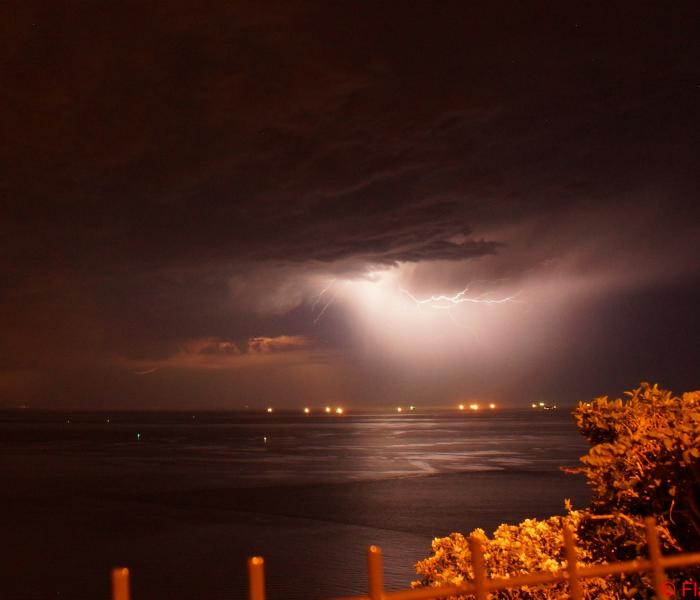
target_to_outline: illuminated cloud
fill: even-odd
[[[309,340],[303,336],[288,336],[284,335],[275,337],[257,337],[249,338],[247,349],[248,353],[261,354],[266,354],[282,352],[291,352],[301,350],[309,347]]]
[[[214,338],[200,338],[193,340],[189,340],[181,344],[181,353],[187,355],[216,356],[239,356],[242,352],[233,341]]]
[[[151,368],[149,369],[133,371],[134,374],[139,376],[148,375],[154,373],[159,369],[156,368]]]
[[[307,352],[312,346],[309,339],[303,336],[292,336],[283,335],[274,337],[257,336],[249,338],[242,346],[231,340],[209,337],[186,340],[179,343],[175,352],[165,357],[157,359],[118,359],[115,364],[123,364],[136,375],[146,375],[165,369],[211,370],[228,369],[243,369],[260,366],[260,364],[279,365],[286,363],[292,364],[314,361],[314,357]]]

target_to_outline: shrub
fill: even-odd
[[[658,522],[668,529],[670,546],[689,551],[700,551],[700,425],[700,392],[687,393],[677,397],[655,385],[643,383],[641,387],[626,393],[629,399],[610,401],[606,396],[579,405],[574,414],[577,427],[593,446],[581,460],[584,466],[575,471],[585,474],[593,493],[591,512],[601,514],[610,512],[638,516],[654,515]]]
[[[480,528],[471,533],[480,537],[483,545],[486,570],[489,577],[506,578],[538,571],[555,572],[566,566],[563,545],[562,517],[551,517],[545,520],[529,519],[514,526],[504,524],[498,527],[490,540]],[[415,565],[417,570],[424,578],[422,582],[413,582],[413,587],[428,585],[436,586],[462,583],[473,576],[468,539],[457,532],[447,537],[435,539],[432,544],[433,555]],[[528,586],[500,592],[498,597],[512,599],[534,599],[568,598],[568,589],[564,583],[535,586]],[[597,578],[582,581],[589,598],[598,598],[606,591],[608,586],[605,580]],[[578,546],[578,558],[581,565],[592,564],[592,556],[586,548]],[[570,526],[577,528],[583,515],[580,511],[570,511],[567,517]],[[607,596],[614,599],[618,596]]]
[[[479,528],[472,533],[482,537],[488,577],[510,577],[536,571],[555,571],[565,566],[562,527],[565,520],[577,531],[579,559],[582,566],[631,559],[645,554],[644,516],[656,517],[663,552],[698,551],[700,545],[700,391],[678,397],[653,385],[642,383],[640,387],[626,394],[626,400],[603,397],[579,405],[573,414],[577,427],[592,445],[580,468],[566,471],[584,474],[594,494],[589,509],[576,511],[566,502],[567,515],[543,520],[529,519],[516,526],[501,525],[490,540]],[[423,579],[412,583],[414,587],[460,583],[472,577],[471,558],[466,538],[457,532],[447,537],[435,539],[432,545],[433,554],[415,566]],[[652,598],[650,579],[645,573],[583,580],[584,598]],[[506,599],[562,599],[569,597],[565,584],[548,584],[499,592],[491,596]],[[696,569],[680,575],[684,578],[700,576]]]

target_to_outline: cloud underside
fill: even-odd
[[[492,254],[506,241],[489,233],[529,218],[551,219],[575,205],[595,210],[648,185],[670,185],[686,195],[691,187],[692,155],[687,133],[698,118],[686,86],[693,69],[683,48],[675,43],[689,26],[663,11],[625,15],[625,30],[638,31],[644,45],[625,39],[613,25],[595,30],[617,16],[583,15],[573,7],[557,6],[556,28],[533,9],[509,7],[515,30],[504,39],[501,11],[484,6],[454,6],[442,12],[419,8],[365,7],[355,13],[302,3],[261,13],[254,5],[220,6],[209,17],[216,29],[203,25],[199,13],[152,7],[130,15],[127,9],[76,4],[64,12],[28,5],[18,10],[5,43],[13,47],[4,69],[16,82],[6,87],[1,106],[14,115],[1,147],[3,197],[11,199],[3,215],[4,263],[13,273],[72,267],[91,273],[219,261],[344,262],[360,265],[432,260],[460,260]],[[393,36],[387,36],[384,25],[387,9],[397,24]],[[660,35],[662,23],[676,30],[676,36]],[[70,34],[75,27],[91,36]]]
[[[413,269],[412,291],[428,294],[460,291],[473,278],[550,285],[553,297],[585,280],[608,294],[631,282],[652,286],[671,279],[690,288],[697,274],[697,136],[697,54],[686,40],[695,40],[693,3],[614,8],[569,2],[542,8],[529,3],[359,4],[348,10],[340,4],[301,2],[261,9],[254,3],[218,3],[205,11],[170,3],[134,7],[96,3],[23,3],[15,8],[2,35],[4,84],[0,105],[6,126],[0,144],[0,270],[0,374],[86,371],[97,365],[118,365],[131,380],[147,381],[168,367],[190,370],[317,359],[323,352],[358,353],[353,321],[317,296],[330,279],[358,281],[377,268]],[[546,372],[551,349],[532,370]],[[614,360],[601,351],[600,364]]]
[[[282,335],[273,337],[257,336],[241,342],[237,342],[233,340],[209,337],[182,341],[171,353],[159,359],[117,359],[115,364],[121,364],[135,375],[149,375],[158,371],[173,369],[215,370],[248,368],[252,366],[269,365],[310,360],[310,353],[313,349],[313,342],[305,336]]]

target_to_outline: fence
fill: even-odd
[[[452,596],[471,595],[477,600],[487,600],[489,593],[505,589],[559,582],[568,582],[570,600],[581,600],[583,596],[580,581],[587,578],[635,572],[651,572],[656,599],[664,599],[674,595],[666,580],[665,570],[700,564],[700,552],[662,556],[656,523],[652,517],[645,520],[648,555],[648,559],[641,559],[578,568],[574,534],[568,526],[563,527],[566,568],[555,572],[540,572],[508,578],[487,578],[483,549],[479,538],[472,536],[469,541],[472,558],[473,580],[462,584],[437,587],[428,587],[402,591],[385,591],[383,580],[383,561],[380,547],[370,546],[367,551],[368,585],[367,595],[338,598],[334,600],[435,600]],[[253,557],[248,560],[249,600],[265,600],[264,561],[262,557]],[[112,600],[129,600],[129,571],[125,567],[112,570]]]

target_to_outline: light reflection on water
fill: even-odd
[[[270,598],[316,598],[364,591],[364,546],[374,542],[385,546],[388,586],[404,587],[413,576],[412,564],[427,553],[431,537],[479,526],[488,530],[499,523],[561,511],[563,496],[586,501],[583,483],[559,475],[558,465],[573,465],[586,448],[567,413],[498,412],[485,414],[453,413],[311,417],[284,415],[198,415],[195,423],[171,414],[112,415],[108,425],[101,415],[66,416],[54,414],[33,420],[0,419],[0,471],[6,486],[0,507],[13,517],[4,526],[8,544],[28,560],[14,563],[12,573],[0,573],[31,597],[53,597],[59,586],[63,596],[78,599],[100,596],[101,574],[116,561],[129,564],[140,574],[137,597],[202,598],[240,597],[245,587],[244,558],[255,551],[268,557]],[[83,564],[83,578],[78,586],[71,576],[57,582],[56,571],[70,569]],[[26,534],[29,530],[41,532],[39,539]],[[207,581],[204,590],[192,581]]]
[[[516,465],[531,469],[549,468],[553,465],[572,464],[584,449],[567,415],[562,413],[499,412],[484,415],[464,414],[385,416],[348,416],[340,418],[314,418],[290,416],[242,416],[239,421],[211,422],[202,417],[195,423],[157,423],[158,415],[149,415],[147,422],[120,422],[119,415],[111,417],[111,424],[76,423],[75,415],[70,424],[0,425],[0,434],[0,445],[4,454],[49,453],[67,463],[78,459],[84,468],[118,464],[124,469],[158,471],[154,486],[160,490],[176,472],[187,472],[195,486],[252,486],[269,482],[272,473],[282,483],[340,482],[366,476],[374,479],[455,471],[498,470]],[[206,463],[206,473],[197,472]],[[532,426],[537,427],[537,435],[532,434]]]

